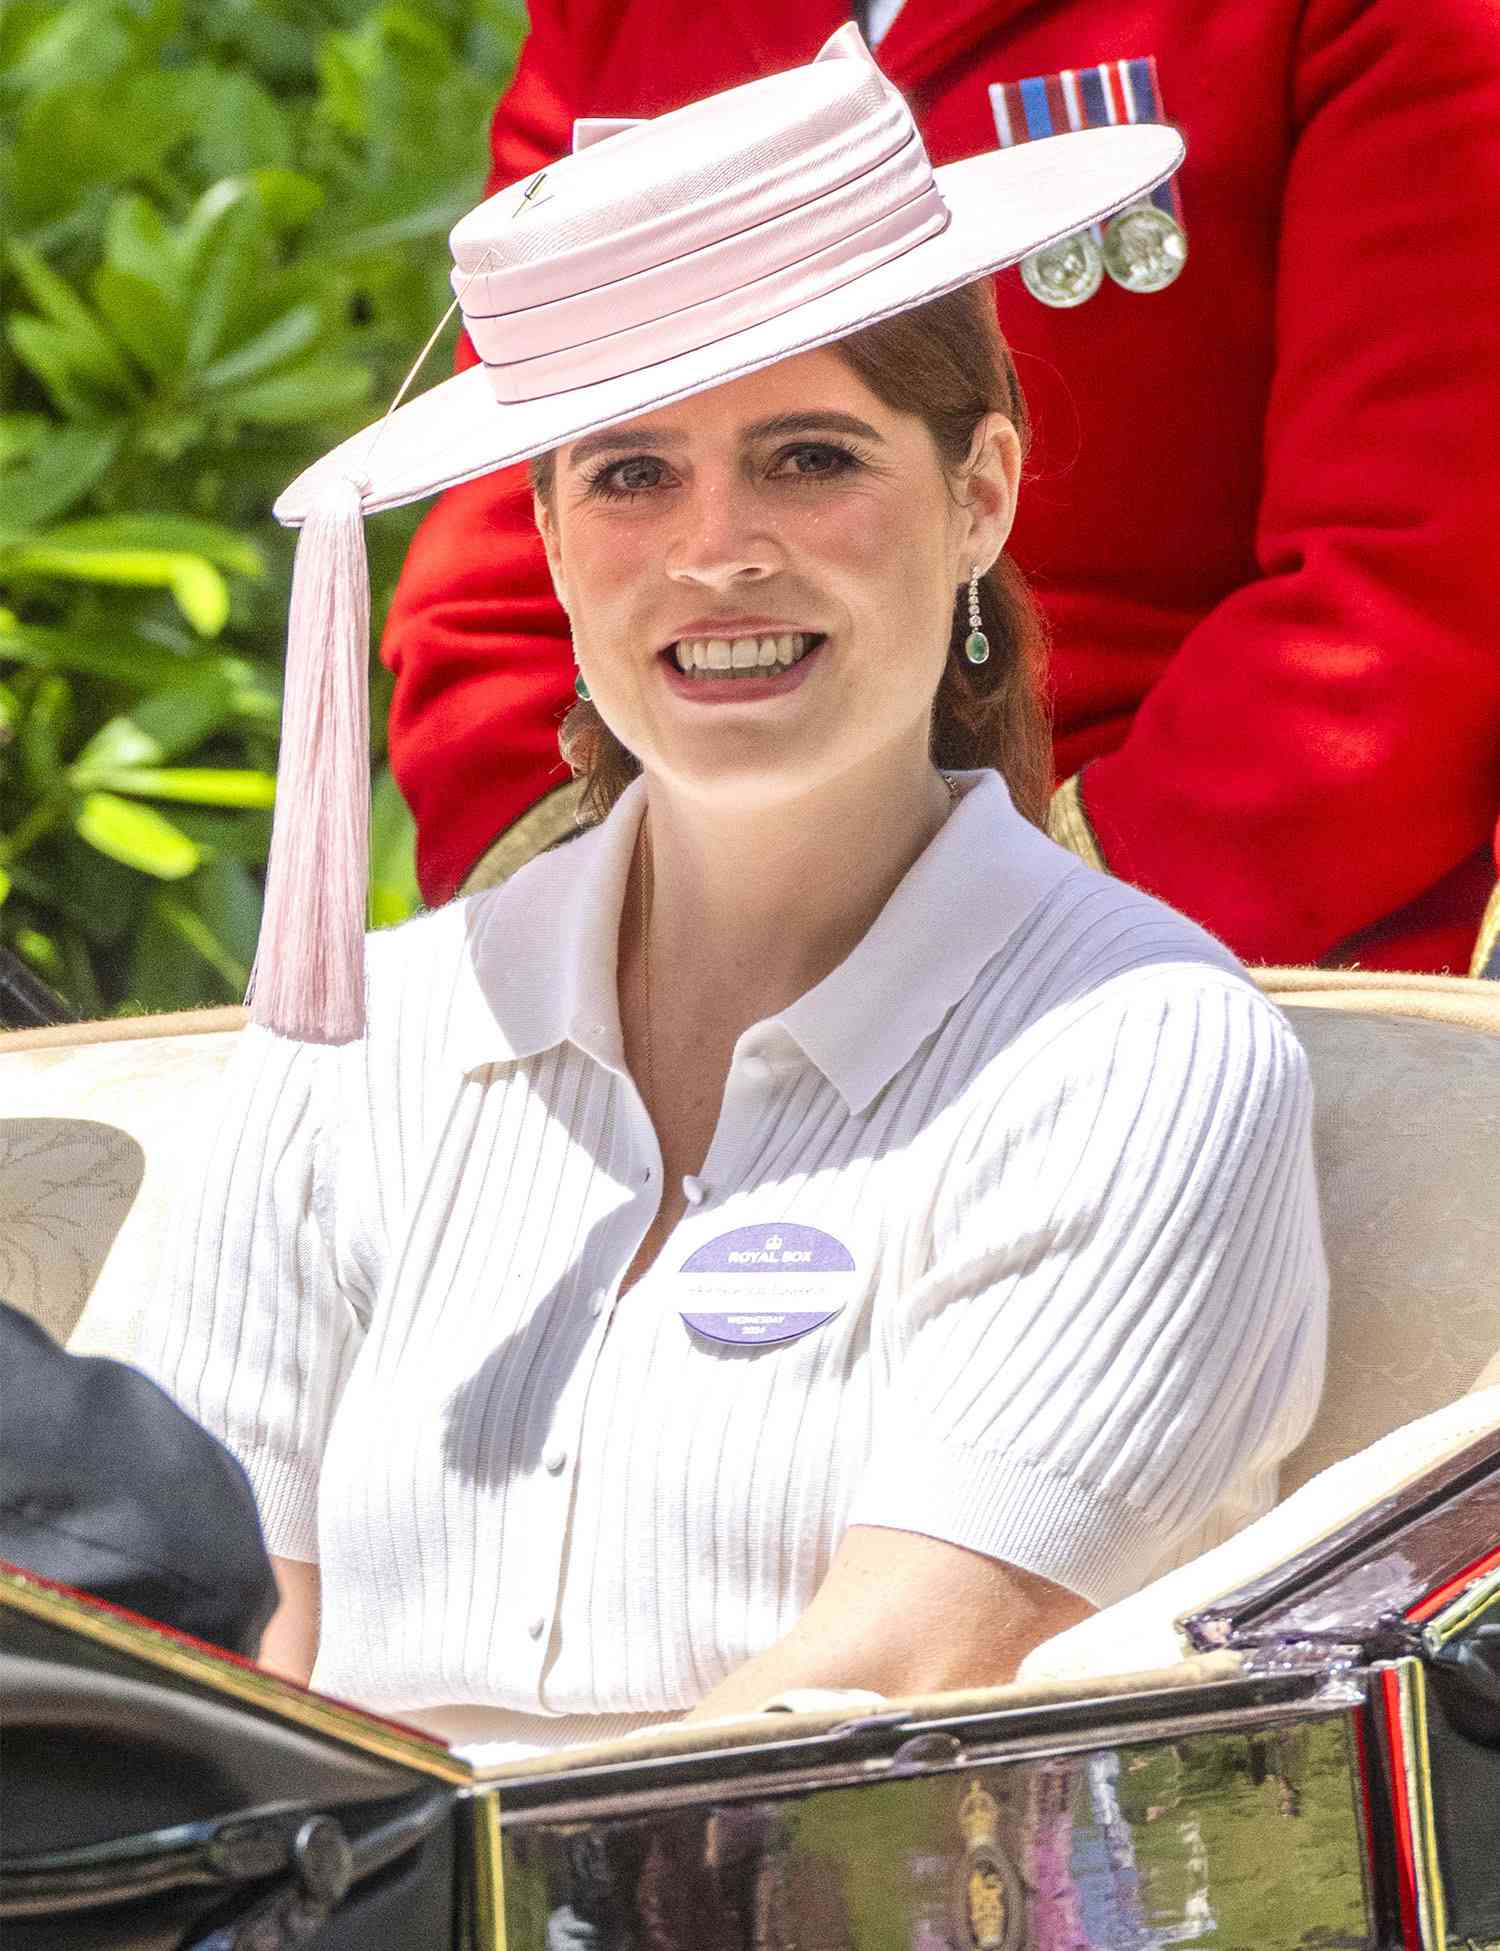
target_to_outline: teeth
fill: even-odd
[[[757,672],[791,668],[813,645],[815,638],[802,632],[733,639],[682,639],[673,647],[678,670],[695,675]]]

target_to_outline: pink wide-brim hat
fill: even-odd
[[[807,66],[744,85],[651,120],[578,123],[573,154],[485,200],[451,232],[457,305],[482,363],[394,409],[304,471],[274,505],[278,520],[301,528],[293,583],[277,804],[251,1004],[254,1021],[283,1035],[321,1042],[348,1042],[364,1030],[363,934],[368,882],[368,582],[362,520],[842,338],[1004,268],[1145,196],[1181,164],[1184,144],[1172,127],[1137,123],[1064,133],[933,169],[910,111],[850,23]]]
[[[399,506],[840,338],[1006,267],[1144,196],[1181,164],[1182,137],[1166,124],[1130,124],[1065,133],[933,169],[907,103],[880,70],[851,22],[805,67],[758,80],[648,121],[580,123],[573,154],[481,203],[452,230],[453,281],[464,323],[482,363],[430,390],[333,450],[296,479],[274,505],[279,521],[299,525],[333,477],[357,481],[365,513]]]

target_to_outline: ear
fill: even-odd
[[[988,414],[976,427],[965,472],[961,512],[964,526],[962,555],[967,564],[985,572],[1001,553],[1013,524],[1021,470],[1021,444],[1013,422],[1001,413]]]
[[[538,495],[533,494],[533,515],[535,524],[542,539],[554,592],[564,613],[570,612],[562,566],[560,543],[554,509]]]

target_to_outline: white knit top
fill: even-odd
[[[1325,1301],[1304,1059],[1287,1025],[1220,945],[1171,910],[1076,861],[1020,819],[996,775],[981,772],[850,958],[791,1008],[742,1035],[694,1202],[645,1277],[616,1295],[659,1201],[661,1153],[623,1059],[615,983],[619,914],[644,791],[632,786],[607,823],[492,890],[370,939],[368,1035],[347,1048],[301,1047],[246,1030],[202,1183],[178,1219],[174,1272],[141,1360],[246,1463],[274,1553],[321,1562],[324,1611],[315,1686],[388,1712],[464,1704],[463,1733],[557,1746],[669,1717],[783,1634],[807,1605],[851,1523],[911,1529],[1026,1567],[1102,1605],[1135,1588],[1189,1537],[1259,1513],[1274,1497],[1274,1466],[1309,1424],[1323,1372]],[[826,1319],[794,1340],[753,1339],[789,1312]]]

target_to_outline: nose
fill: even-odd
[[[774,575],[784,565],[781,544],[749,484],[737,477],[698,481],[682,503],[680,524],[665,557],[666,573],[673,581],[722,593],[742,583],[757,583]]]

